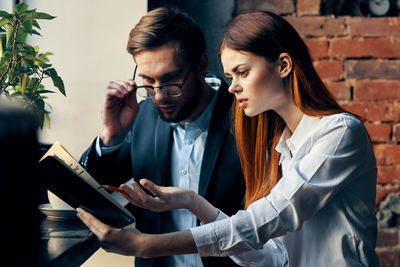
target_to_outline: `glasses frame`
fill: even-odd
[[[140,86],[136,86],[133,88],[137,91],[138,88],[142,88],[146,89],[147,92],[147,96],[144,98],[153,98],[156,94],[155,89],[157,88],[159,89],[165,94],[169,97],[178,97],[182,95],[182,88],[184,85],[191,71],[191,67],[186,74],[182,82],[183,83],[177,83],[163,84],[159,86],[143,85]],[[166,87],[169,86],[177,86],[180,90],[179,94],[170,94],[168,90],[167,90],[162,87]],[[136,64],[133,75],[133,80],[135,80],[137,68],[137,66]],[[153,94],[149,94],[149,92],[147,89],[151,89],[153,92]],[[140,96],[140,95],[138,96],[143,97],[145,96]]]

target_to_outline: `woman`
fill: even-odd
[[[363,124],[354,116],[346,112],[337,104],[324,85],[314,69],[306,46],[292,26],[282,18],[269,12],[254,12],[240,15],[234,19],[223,37],[220,54],[226,76],[232,81],[228,90],[236,96],[234,112],[234,126],[238,149],[246,181],[246,209],[229,218],[198,195],[178,188],[159,187],[146,180],[141,180],[141,184],[152,192],[155,197],[146,195],[137,183],[132,183],[134,190],[126,186],[121,186],[127,198],[135,205],[157,211],[179,208],[187,208],[206,224],[186,231],[161,235],[146,235],[133,230],[115,229],[103,224],[84,210],[78,209],[78,215],[99,238],[105,248],[118,253],[147,257],[186,253],[198,253],[202,256],[220,256],[237,255],[232,257],[238,263],[243,265],[276,266],[378,266],[378,261],[374,250],[376,239],[376,220],[373,212],[375,204],[376,164],[370,140]]]

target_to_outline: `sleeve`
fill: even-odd
[[[101,144],[100,135],[98,135],[95,142],[95,148],[97,156],[100,157],[103,155],[106,155],[111,153],[115,151],[119,148],[121,147],[122,143],[112,146],[107,146],[109,147],[103,146]]]
[[[130,143],[127,137],[121,144],[108,149],[110,151],[104,151],[99,141],[99,137],[97,137],[82,155],[79,162],[90,174],[94,178],[101,184],[109,184],[114,186],[118,186],[128,180],[132,177],[132,173],[130,151]]]
[[[235,255],[229,257],[237,264],[241,266],[252,266],[254,267],[261,266],[259,267],[266,266],[272,267],[277,266],[286,266],[288,262],[288,258],[285,250],[282,244],[278,240],[271,239],[265,244],[262,249],[258,250],[251,250]],[[219,210],[218,216],[215,221],[221,220],[230,217]]]
[[[376,168],[368,159],[373,158],[373,151],[365,128],[360,121],[355,119],[344,119],[340,122],[326,124],[321,132],[311,136],[312,140],[308,153],[297,159],[295,155],[284,175],[268,196],[260,199],[251,204],[246,211],[240,211],[232,217],[221,220],[192,229],[192,233],[201,256],[226,256],[242,253],[246,251],[264,249],[263,245],[272,238],[284,235],[287,231],[296,231],[300,229],[304,221],[308,219],[319,210],[326,205],[337,192],[341,190],[350,182],[363,174],[369,168]]]

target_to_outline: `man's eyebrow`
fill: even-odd
[[[166,73],[165,73],[159,77],[159,80],[162,81],[170,79],[180,75],[181,71],[182,70],[173,70]],[[138,76],[148,80],[155,80],[155,78],[148,76],[145,74],[139,73]]]

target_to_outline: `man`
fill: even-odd
[[[145,15],[130,33],[127,49],[132,54],[137,66],[132,80],[110,82],[107,88],[103,116],[104,129],[82,157],[81,162],[100,183],[118,185],[133,177],[137,180],[144,178],[150,179],[159,185],[181,187],[192,190],[203,196],[214,205],[229,215],[233,214],[242,207],[245,186],[233,136],[230,131],[229,112],[234,97],[228,93],[226,84],[215,78],[209,79],[218,90],[213,89],[205,80],[208,58],[205,52],[205,41],[201,29],[186,15],[176,10],[165,8],[159,8]],[[169,212],[157,213],[135,207],[132,212],[137,219],[136,226],[140,231],[147,233],[160,233],[188,229],[199,223],[188,210],[174,210]],[[135,266],[230,266],[235,264],[228,258],[201,258],[196,254],[150,259],[135,258]],[[137,96],[147,98],[138,104]]]

